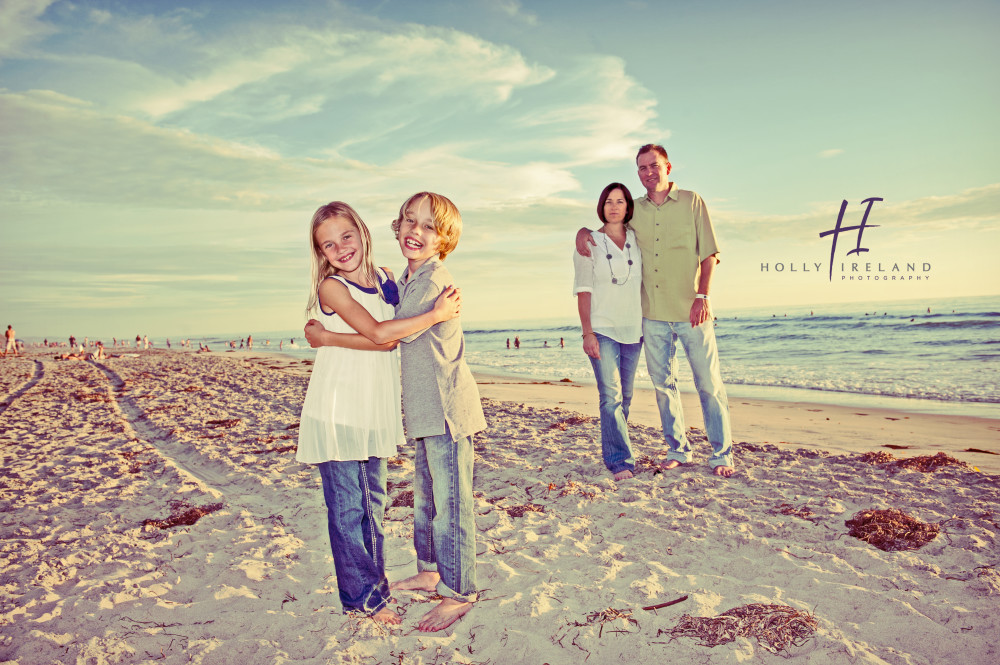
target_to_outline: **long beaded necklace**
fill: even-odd
[[[612,283],[621,286],[626,284],[630,278],[633,262],[631,258],[631,244],[626,241],[625,248],[627,251],[627,258],[628,272],[625,279],[619,283],[619,278],[615,275],[611,261],[612,256],[607,244],[607,235],[602,233],[606,256],[612,277]]]

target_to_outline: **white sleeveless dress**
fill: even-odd
[[[370,457],[391,457],[397,454],[397,445],[405,443],[402,424],[399,351],[361,351],[327,346],[318,348],[301,414],[297,458],[298,462],[313,463],[332,461],[366,460]],[[378,322],[394,317],[394,304],[380,298],[376,289],[363,288],[343,278],[331,277],[346,285],[354,299],[368,310]],[[357,333],[339,315],[322,313],[322,323],[327,330],[343,333]],[[394,283],[379,269],[379,276],[386,296],[399,302]]]

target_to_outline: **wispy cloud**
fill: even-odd
[[[22,54],[27,47],[42,38],[55,32],[55,28],[39,18],[55,0],[4,0],[0,5],[0,58]]]
[[[844,149],[828,149],[826,150],[822,150],[819,154],[820,157],[825,159],[835,157],[844,153]]]
[[[984,187],[967,189],[959,194],[927,197],[906,201],[886,201],[874,203],[869,224],[877,224],[903,234],[925,233],[929,231],[965,232],[988,229],[1000,230],[1000,183]],[[766,215],[720,209],[712,212],[713,222],[725,230],[727,237],[749,241],[779,238],[791,239],[797,237],[811,240],[820,232],[834,228],[842,201],[831,201],[816,205],[807,212],[790,215]],[[851,201],[845,214],[857,219],[852,224],[858,223],[865,208],[857,201]]]

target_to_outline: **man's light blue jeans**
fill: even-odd
[[[722,380],[713,322],[709,320],[693,328],[689,321],[677,322],[659,321],[643,318],[643,335],[648,372],[654,385],[664,436],[669,448],[667,459],[685,463],[691,461],[691,446],[686,435],[681,402],[676,377],[676,345],[678,338],[683,345],[689,361],[702,408],[707,436],[713,448],[713,454],[709,461],[710,467],[733,466],[731,429],[727,396]]]
[[[446,426],[446,434],[415,439],[414,526],[414,543],[417,556],[418,572],[435,571],[441,575],[436,589],[441,596],[467,602],[477,601],[475,526],[472,490],[474,453],[472,437],[462,437],[454,441]]]
[[[599,395],[602,454],[606,467],[614,474],[625,470],[634,471],[635,461],[628,432],[627,420],[633,393],[634,380],[643,343],[624,344],[604,335],[594,333],[599,343],[600,359],[589,358],[595,373]]]
[[[344,611],[357,611],[372,615],[383,608],[391,597],[385,571],[383,544],[384,539],[383,520],[387,496],[386,488],[387,464],[384,458],[371,457],[363,461],[329,461],[318,464],[328,515],[328,527],[340,598]]]

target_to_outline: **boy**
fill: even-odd
[[[435,591],[445,598],[419,621],[418,629],[428,632],[443,630],[469,611],[477,598],[475,566],[475,526],[472,491],[474,453],[472,435],[487,428],[476,383],[464,359],[464,336],[458,318],[438,324],[401,340],[403,403],[407,436],[416,440],[414,541],[418,562],[418,574],[390,585],[392,589]],[[393,227],[408,266],[398,281],[400,302],[396,309],[397,318],[411,317],[429,310],[442,291],[455,282],[441,261],[456,247],[461,232],[462,218],[453,203],[444,196],[423,191],[406,200]]]

